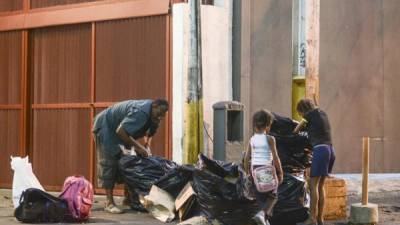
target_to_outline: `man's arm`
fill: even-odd
[[[128,134],[121,125],[117,128],[116,132],[119,137],[123,142],[126,145],[130,147],[134,146],[135,148],[136,153],[144,157],[147,157],[148,155],[146,149],[141,144],[131,137]]]
[[[146,149],[147,147],[150,148],[152,139],[152,136],[149,136],[148,135],[144,136],[145,145],[144,146]]]

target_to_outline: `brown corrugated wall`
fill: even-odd
[[[154,17],[148,17],[97,23],[96,28],[96,102],[113,102],[128,99],[145,99],[166,98],[166,87],[167,77],[162,75],[167,73],[166,58],[166,16],[156,16]],[[165,155],[165,122],[162,123],[154,140],[153,152],[157,155]]]
[[[138,1],[116,0],[115,10],[121,10],[121,4],[129,3],[128,6],[134,9],[132,15],[137,14],[141,16],[130,19],[116,19],[112,21],[95,22],[30,29],[29,31],[0,32],[0,139],[1,153],[4,157],[0,157],[0,187],[10,187],[12,180],[12,173],[9,162],[9,155],[29,154],[33,162],[34,172],[47,190],[59,190],[67,176],[82,174],[92,181],[96,182],[96,156],[91,130],[93,117],[102,110],[116,102],[128,99],[157,98],[170,99],[170,16],[167,12],[168,1],[160,1],[161,5],[154,5],[154,1]],[[153,154],[170,158],[170,127],[163,121],[153,142]],[[31,8],[39,8],[57,5],[72,4],[97,0],[24,0],[24,14]],[[70,7],[58,6],[56,12],[62,11],[63,16],[71,16]],[[143,16],[134,5],[145,7],[150,16]],[[74,7],[102,7],[101,4],[93,3]],[[56,10],[55,8],[38,10],[45,13]],[[6,12],[13,9],[10,4],[4,7]],[[53,18],[53,22],[57,25],[57,18]],[[165,119],[171,121],[169,116]],[[5,17],[11,14],[5,13]],[[23,150],[21,145],[26,146]]]
[[[63,109],[57,108],[49,110],[45,104],[56,103],[60,104],[81,103],[86,103],[90,101],[91,33],[91,24],[83,24],[33,30],[30,34],[31,51],[30,56],[32,68],[30,68],[31,73],[33,96],[32,144],[33,168],[40,181],[48,186],[55,187],[61,185],[65,177],[75,174],[82,174],[89,178],[90,165],[89,161],[90,125],[91,120],[89,109],[68,109],[68,105]],[[40,105],[44,108],[36,108]]]
[[[0,12],[8,12],[20,10],[23,8],[23,0],[1,0],[0,3]]]
[[[4,32],[0,33],[0,113],[0,148],[1,152],[0,163],[0,185],[6,187],[10,186],[12,179],[12,175],[10,167],[10,155],[19,156],[20,148],[20,133],[21,107],[21,63],[22,59],[21,54],[21,50],[22,36],[20,31],[13,31],[11,32]]]

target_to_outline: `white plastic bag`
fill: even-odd
[[[153,184],[149,194],[149,195],[145,196],[141,203],[149,212],[149,213],[153,215],[153,217],[165,223],[170,222],[175,218],[175,200],[170,194],[154,185]]]
[[[23,191],[29,188],[36,188],[44,191],[44,189],[36,177],[33,173],[32,169],[32,165],[29,162],[28,155],[24,158],[18,157],[12,157],[11,155],[11,167],[14,171],[12,191],[13,201],[14,208],[17,208],[19,204],[20,197]]]

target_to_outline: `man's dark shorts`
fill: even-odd
[[[313,147],[313,156],[311,168],[311,172],[310,177],[328,176],[328,174],[332,172],[332,170],[335,160],[335,155],[333,147],[330,145],[321,144],[323,145],[318,145]]]
[[[123,183],[122,175],[119,171],[118,166],[119,159],[121,158],[121,154],[115,156],[106,152],[102,147],[101,142],[101,141],[95,134],[95,138],[97,157],[97,169],[98,183],[99,187],[101,187],[105,189],[113,189],[116,183]]]

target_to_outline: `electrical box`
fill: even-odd
[[[213,133],[213,153],[214,159],[219,160],[231,162],[240,162],[242,158],[242,154],[244,150],[243,139],[243,111],[244,107],[242,103],[234,101],[226,101],[222,102],[218,102],[213,105],[214,114]]]

